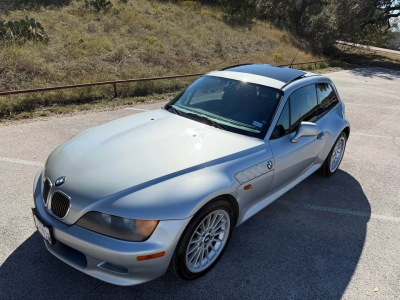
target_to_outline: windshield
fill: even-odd
[[[186,89],[167,104],[165,108],[173,113],[202,122],[203,121],[210,125],[233,132],[260,138],[264,138],[283,93],[283,91],[260,85],[224,78],[209,76],[203,76],[197,80]]]

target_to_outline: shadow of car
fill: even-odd
[[[15,298],[71,298],[75,299],[106,298],[118,299],[133,298],[159,299],[188,297],[197,299],[208,298],[217,298],[286,299],[341,299],[357,266],[365,241],[367,225],[371,211],[369,203],[358,181],[348,173],[340,170],[328,179],[315,174],[284,195],[278,200],[246,222],[234,231],[231,242],[219,264],[207,275],[194,282],[180,281],[168,272],[165,276],[156,280],[139,286],[121,287],[111,285],[88,276],[68,266],[48,253],[39,234],[36,232],[8,257],[0,269],[0,299]]]

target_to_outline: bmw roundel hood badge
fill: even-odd
[[[58,178],[55,182],[55,186],[59,186],[63,184],[65,182],[66,178],[65,176]]]

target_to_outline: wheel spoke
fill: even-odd
[[[190,264],[197,255],[200,251],[199,247],[194,254],[190,257],[189,258],[189,262]]]
[[[212,240],[213,241],[219,242],[223,242],[223,240],[219,239],[214,237]]]
[[[201,241],[201,237],[196,240],[192,240],[191,239],[190,244],[196,243],[199,243]]]
[[[204,250],[199,250],[199,254],[197,256],[195,264],[198,264],[200,268],[202,265],[202,258]]]
[[[189,271],[196,273],[200,272],[210,267],[215,260],[221,253],[224,248],[228,238],[230,227],[230,218],[228,212],[222,209],[220,209],[212,212],[205,216],[193,233],[191,238],[189,241],[186,252],[186,265]]]
[[[215,213],[210,226],[212,227],[210,228],[213,228],[216,220],[218,216],[219,215]]]
[[[194,246],[188,253],[190,255],[194,250],[198,249],[200,245],[198,244]]]
[[[208,246],[205,250],[205,257],[208,262],[210,262],[209,253]]]
[[[215,223],[214,227],[217,226],[222,219],[223,217],[223,215],[218,215],[218,218],[216,222]]]
[[[206,231],[207,230],[210,228],[211,219],[211,215],[209,215],[207,219]]]
[[[223,229],[219,229],[218,231],[213,234],[218,235],[223,233],[227,231]]]
[[[215,229],[215,231],[221,228],[227,221],[221,221],[219,225],[215,227],[214,231]]]

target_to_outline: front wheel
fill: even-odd
[[[233,227],[234,221],[233,212],[231,207],[227,201],[222,198],[218,198],[203,207],[193,218],[184,232],[178,244],[172,259],[170,268],[173,273],[182,279],[187,280],[194,280],[202,276],[212,269],[224,252],[229,241]]]
[[[343,157],[345,150],[347,140],[347,136],[345,132],[342,132],[339,136],[332,148],[325,161],[321,169],[323,175],[328,176],[330,176],[334,174],[337,170],[338,169]]]

